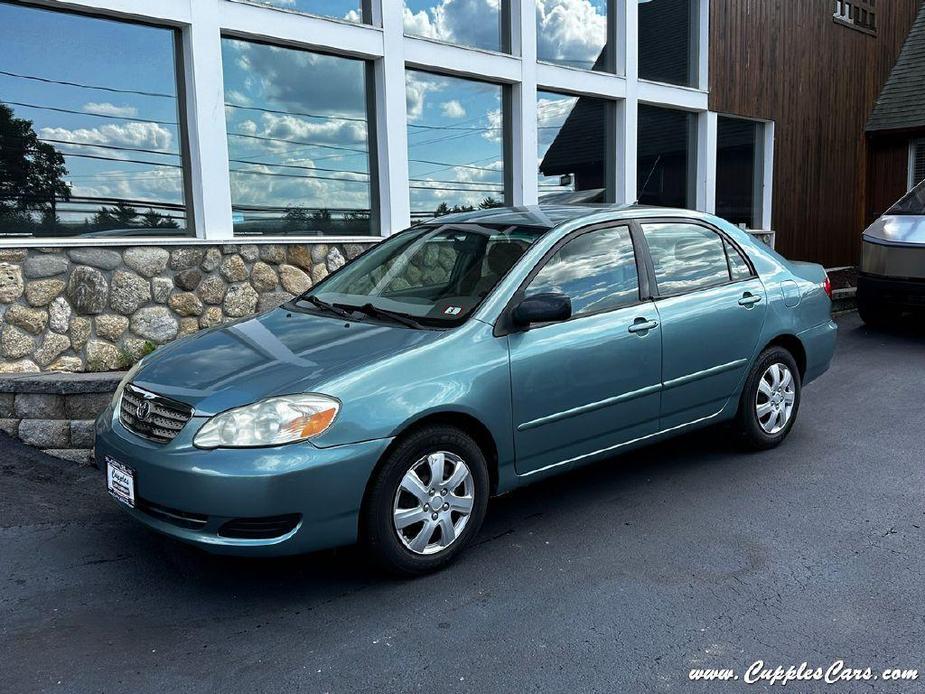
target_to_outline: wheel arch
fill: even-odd
[[[366,483],[361,508],[366,506],[372,481],[387,458],[405,437],[416,431],[432,425],[443,425],[458,428],[473,438],[485,455],[489,473],[490,495],[494,495],[498,490],[499,470],[499,454],[495,438],[484,423],[472,414],[459,410],[442,410],[427,413],[402,425],[396,432],[392,441],[379,458]]]
[[[796,335],[785,333],[777,336],[772,339],[760,350],[759,354],[772,347],[782,347],[792,354],[796,362],[802,380],[805,376],[807,368],[807,356],[805,347],[802,342]]]

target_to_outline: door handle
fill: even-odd
[[[744,307],[750,307],[758,303],[762,300],[760,296],[749,294],[751,293],[746,293],[739,299],[738,304]]]
[[[629,333],[644,333],[656,328],[658,326],[658,322],[654,320],[647,320],[643,318],[637,318],[635,322],[627,328]]]

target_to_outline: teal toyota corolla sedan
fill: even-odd
[[[490,496],[698,427],[730,421],[746,444],[760,450],[778,445],[792,429],[800,406],[801,388],[828,369],[836,341],[827,276],[819,265],[788,261],[720,218],[692,212],[638,207],[540,207],[490,210],[442,217],[391,236],[280,309],[196,334],[159,349],[130,370],[97,426],[96,457],[107,473],[108,489],[130,515],[151,528],[216,552],[255,556],[298,553],[361,541],[384,566],[403,575],[430,571],[454,559],[477,536]]]

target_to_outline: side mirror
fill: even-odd
[[[514,326],[525,327],[533,323],[542,323],[559,322],[567,320],[571,317],[572,310],[570,298],[562,293],[543,293],[523,299],[513,310],[511,316]]]

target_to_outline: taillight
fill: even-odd
[[[826,274],[823,284],[823,289],[830,299],[832,298],[832,287],[830,279],[828,275]]]

